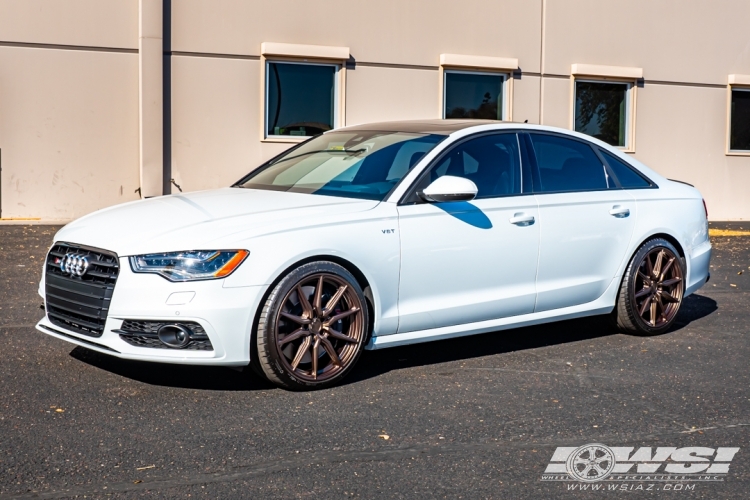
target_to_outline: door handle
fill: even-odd
[[[630,211],[628,208],[620,206],[621,205],[616,205],[612,207],[612,208],[609,212],[609,214],[615,217],[620,218],[624,218],[629,216],[630,215]]]
[[[509,219],[510,224],[520,225],[524,226],[531,225],[535,222],[535,217],[532,215],[527,215],[523,213],[517,213]]]

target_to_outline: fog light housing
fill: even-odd
[[[160,327],[157,333],[159,340],[168,347],[181,349],[186,347],[190,342],[192,333],[190,329],[180,324],[168,324]]]

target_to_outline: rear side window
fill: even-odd
[[[536,157],[539,171],[541,192],[560,192],[602,190],[607,189],[607,181],[602,163],[591,147],[582,142],[557,136],[544,134],[530,134]]]
[[[627,164],[613,155],[603,150],[600,150],[608,165],[616,177],[623,189],[642,188],[651,186],[650,182],[648,181],[635,171]]]

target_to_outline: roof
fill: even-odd
[[[414,120],[396,121],[364,124],[344,127],[336,130],[339,131],[374,131],[418,133],[448,135],[462,129],[476,126],[508,123],[494,120],[447,119],[427,119],[425,120]]]

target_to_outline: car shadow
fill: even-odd
[[[136,361],[122,359],[82,347],[75,347],[69,355],[77,360],[105,371],[124,377],[151,385],[200,390],[240,391],[266,390],[276,386],[256,376],[250,376],[248,366],[237,370],[225,367],[168,364]]]
[[[375,377],[394,370],[494,355],[598,338],[617,334],[610,324],[607,317],[598,316],[465,337],[364,352],[357,365],[349,376],[342,382],[346,385]],[[268,390],[276,386],[251,373],[250,369],[236,370],[228,368],[165,364],[125,360],[77,346],[69,355],[75,359],[105,371],[151,385],[200,390],[241,391]],[[668,333],[678,331],[692,322],[707,316],[717,310],[717,304],[714,300],[704,296],[693,294],[685,299],[674,326]]]
[[[592,339],[619,334],[612,326],[608,317],[604,316],[591,317],[557,322],[465,337],[364,352],[353,372],[345,379],[344,384],[353,383],[381,375],[390,371],[412,367],[423,366],[526,350]],[[717,303],[712,298],[694,294],[685,299],[672,328],[665,335],[680,330],[692,322],[709,315],[717,310]]]

